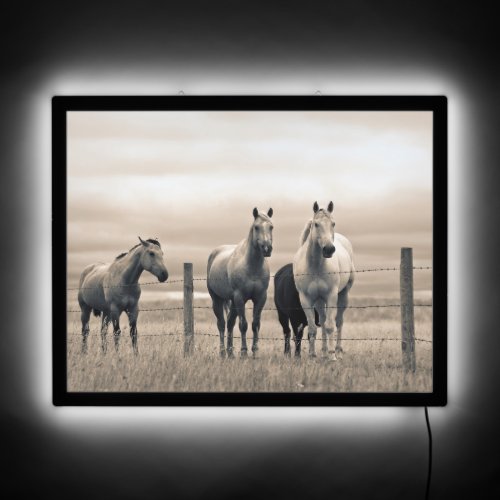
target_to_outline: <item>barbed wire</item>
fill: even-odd
[[[184,283],[184,279],[178,279],[163,282],[153,281],[130,284],[125,284],[102,286],[102,288],[118,288],[148,285],[168,285],[180,283]],[[354,274],[362,273],[388,271],[400,271],[400,267],[387,267],[383,268],[371,268],[356,270]],[[294,276],[318,276],[338,274],[350,274],[352,271],[330,271],[332,272],[318,273],[302,273],[294,274]],[[65,289],[68,291],[74,291],[86,289],[95,289],[96,287],[72,287]],[[432,270],[432,266],[414,266],[412,270]],[[208,277],[204,276],[205,277],[194,277],[192,281],[206,281]],[[214,280],[225,280],[225,278],[211,278]],[[273,279],[276,275],[274,274],[269,276]]]
[[[123,284],[115,285],[103,286],[100,288],[118,288],[131,287],[139,285],[141,286],[146,285],[167,285],[179,283],[184,283],[184,279],[177,279],[179,280],[174,280],[162,282],[159,281],[141,282],[130,284]],[[65,289],[68,291],[74,291],[88,289],[96,289],[97,287],[73,287]]]
[[[378,341],[382,342],[387,341],[395,341],[402,342],[402,338],[387,338],[381,337],[359,338],[355,338],[343,337],[341,341]],[[144,334],[139,334],[138,338],[161,337],[178,337],[183,334],[175,333]],[[219,337],[218,333],[199,332],[195,332],[194,337],[200,336]],[[284,341],[284,337],[267,337],[259,337],[259,340],[268,341]],[[434,341],[421,338],[414,338],[416,342],[431,343]],[[233,333],[233,341],[242,337]],[[81,337],[81,334],[74,333],[70,336],[77,337]],[[300,342],[307,342],[309,338],[302,338]],[[316,340],[321,342],[322,338],[317,336]],[[289,340],[294,340],[292,336]]]
[[[325,306],[325,309],[357,309],[380,308],[384,308],[401,307],[401,304],[380,304],[376,305],[370,305],[348,306]],[[178,307],[157,308],[143,309],[139,309],[139,312],[173,311],[174,310],[184,310],[183,305]],[[260,312],[269,311],[289,311],[313,309],[315,307],[309,307],[301,308],[303,307],[289,308],[278,308],[268,307],[270,308],[265,308]],[[193,306],[193,309],[212,309],[212,306]],[[432,304],[414,304],[413,307],[432,307]],[[80,313],[82,310],[67,310],[68,313]],[[254,310],[251,306],[248,310]]]
[[[384,308],[400,308],[402,304],[369,304],[365,305],[335,306],[323,306],[327,309],[361,309]],[[111,288],[126,287],[140,285],[176,284],[186,282],[182,279],[163,282],[153,281],[133,284],[113,285],[107,286],[102,288]],[[381,337],[359,338],[347,338],[341,339],[344,341],[376,341],[380,342],[391,341],[395,341],[402,342],[401,338],[385,338]],[[177,306],[175,307],[150,308],[138,309],[141,312],[180,311],[184,310],[184,306]],[[370,268],[357,270],[356,273],[363,273],[387,271],[400,271],[399,267],[383,267],[379,268]],[[314,307],[306,307],[284,308],[268,307],[262,309],[262,312],[271,311],[296,311],[301,310],[314,309]],[[140,334],[140,338],[164,337],[179,337],[179,343],[181,333]],[[294,276],[316,276],[351,273],[351,271],[333,271],[324,273],[303,273],[297,274]],[[283,341],[285,337],[260,337],[259,340],[268,341]],[[219,333],[196,332],[195,336],[206,336],[219,337]],[[432,266],[414,266],[413,270],[432,270]],[[415,342],[432,343],[432,340],[418,338],[414,338]],[[193,306],[193,309],[212,309],[212,306]],[[413,304],[414,307],[432,307],[432,304]],[[206,281],[208,277],[195,277],[192,281]],[[80,313],[81,310],[68,309],[67,313]],[[81,288],[67,288],[68,291],[74,290],[78,290]],[[80,289],[93,289],[97,287],[84,287]],[[233,334],[233,339],[242,338]],[[276,276],[271,274],[270,279]],[[302,339],[305,343],[308,339]],[[78,334],[73,334],[73,336],[78,336]],[[248,308],[253,310],[253,307]]]

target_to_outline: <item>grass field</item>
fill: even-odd
[[[140,312],[138,324],[139,356],[134,356],[129,335],[126,315],[121,316],[122,334],[119,350],[115,351],[111,326],[108,333],[108,349],[105,355],[101,352],[100,319],[92,317],[87,355],[81,355],[81,325],[78,313],[68,313],[68,392],[261,392],[428,392],[432,390],[432,343],[416,341],[417,368],[415,374],[405,375],[402,366],[400,314],[399,308],[395,307],[346,310],[344,319],[343,340],[344,355],[342,360],[334,361],[321,359],[321,333],[319,329],[316,344],[317,359],[309,359],[307,339],[303,341],[301,360],[283,356],[283,334],[275,311],[263,311],[258,358],[239,359],[240,340],[237,325],[234,332],[235,359],[223,360],[219,358],[219,342],[215,319],[207,299],[195,300],[195,306],[204,308],[195,309],[195,348],[192,356],[186,359],[183,354],[183,310]],[[415,324],[416,338],[430,341],[432,337],[432,307],[415,307]],[[354,298],[349,305],[390,304],[400,302],[392,299],[375,300]],[[141,303],[141,308],[181,307],[182,301]],[[250,326],[246,341],[250,349],[252,335]],[[271,296],[265,307],[275,307]],[[74,302],[69,309],[79,309]],[[252,312],[247,307],[247,320]]]

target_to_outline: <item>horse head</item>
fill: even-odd
[[[141,257],[141,264],[144,269],[157,277],[160,282],[165,282],[168,277],[168,272],[163,261],[163,252],[158,241],[156,240],[143,240],[139,237],[140,242],[142,243],[143,249]]]
[[[310,229],[311,238],[319,245],[322,250],[323,257],[327,258],[331,258],[335,251],[334,240],[334,232],[335,222],[333,221],[332,214],[334,205],[331,200],[326,210],[324,209],[319,209],[318,203],[314,202],[313,209],[314,215],[311,224],[311,231]]]
[[[270,257],[272,252],[272,236],[273,224],[271,220],[270,220],[273,214],[273,209],[269,208],[267,214],[258,211],[256,207],[253,210],[254,221],[252,229],[252,239],[254,244],[261,252],[264,257]]]

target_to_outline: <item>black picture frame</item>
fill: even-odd
[[[52,214],[53,317],[53,404],[57,406],[444,406],[447,402],[447,144],[447,96],[325,96],[192,96],[178,95],[174,96],[54,96],[52,100]],[[223,392],[191,393],[139,393],[109,392],[101,393],[67,392],[67,342],[66,338],[67,320],[66,270],[67,256],[67,193],[66,189],[67,171],[67,113],[71,111],[191,111],[205,111],[323,111],[429,111],[433,113],[433,314],[432,334],[433,378],[432,392],[420,393],[286,393],[279,392],[239,393]]]

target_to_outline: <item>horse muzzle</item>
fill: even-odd
[[[325,258],[331,258],[335,251],[336,250],[334,245],[329,245],[324,247],[323,247],[322,251],[324,259]]]
[[[165,269],[165,271],[160,273],[158,276],[158,280],[161,282],[165,282],[168,278],[168,273]]]
[[[270,257],[272,252],[272,245],[263,245],[261,248],[263,256],[266,257]]]

